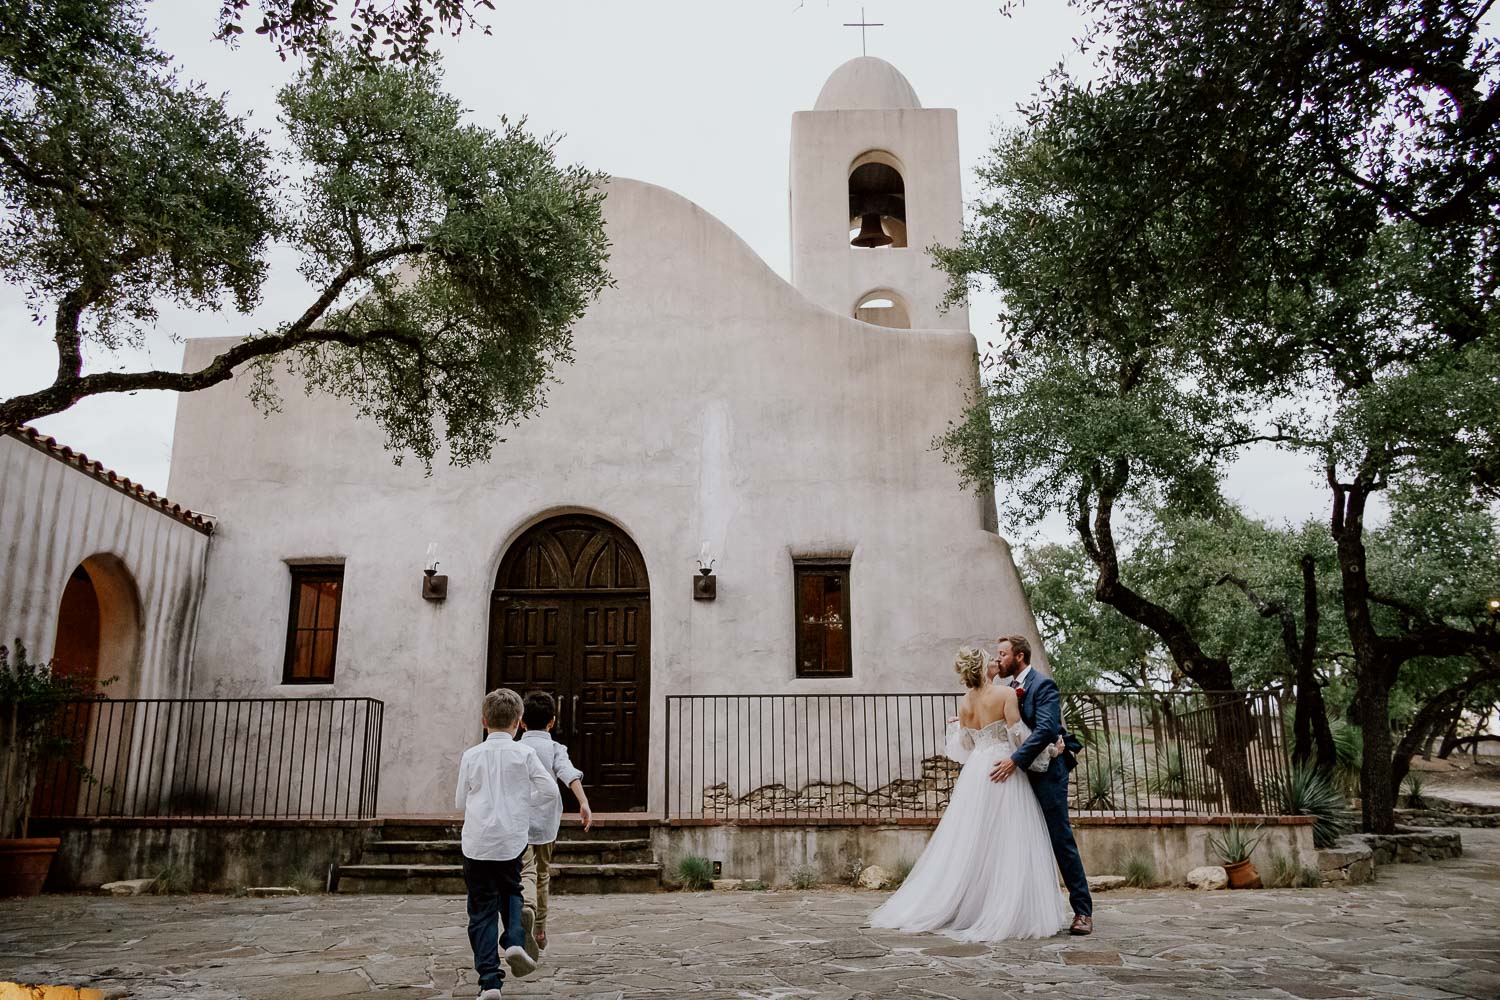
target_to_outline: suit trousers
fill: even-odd
[[[522,869],[521,874],[524,905],[532,907],[535,915],[534,934],[545,934],[550,890],[550,872],[554,843],[530,845],[522,857]]]
[[[1045,773],[1027,772],[1046,821],[1056,861],[1069,895],[1070,903],[1075,914],[1092,916],[1092,902],[1086,875],[1071,827],[1068,806],[1068,784],[1070,772],[1060,756]]]

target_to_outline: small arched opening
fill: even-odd
[[[858,249],[904,248],[907,244],[907,221],[904,178],[899,161],[892,155],[883,151],[869,151],[856,158],[850,166],[848,182],[849,237],[851,247]]]
[[[897,294],[889,290],[879,289],[867,293],[856,303],[853,313],[855,318],[873,325],[897,329],[911,329],[910,313],[906,302]]]

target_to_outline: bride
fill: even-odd
[[[1072,914],[1061,892],[1045,819],[1028,781],[991,782],[990,768],[1026,740],[1031,731],[1021,720],[1016,692],[1007,686],[988,683],[986,656],[979,649],[961,649],[954,666],[968,690],[959,703],[959,729],[948,739],[947,755],[963,764],[945,813],[923,853],[900,888],[870,918],[871,926],[914,932],[938,931],[965,942],[1052,936],[1066,926]],[[1056,745],[1037,757],[1031,769],[1040,771],[1051,765],[1058,752]]]

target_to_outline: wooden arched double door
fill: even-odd
[[[637,546],[621,529],[601,519],[585,515],[562,515],[539,523],[517,539],[503,557],[492,598],[489,639],[487,689],[506,686],[522,694],[539,689],[553,694],[559,706],[555,737],[568,746],[571,759],[585,772],[584,785],[594,811],[644,810],[647,800],[649,721],[649,588],[645,565]]]

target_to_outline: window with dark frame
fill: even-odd
[[[340,565],[295,565],[290,567],[292,582],[283,684],[332,684],[334,677],[344,567]]]
[[[796,677],[803,678],[852,676],[849,581],[850,565],[848,561],[794,560],[796,604]]]

